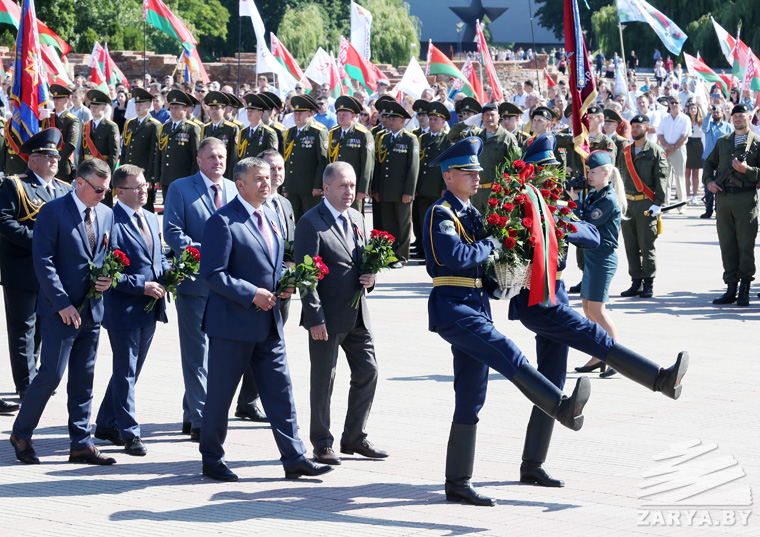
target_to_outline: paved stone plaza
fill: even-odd
[[[680,349],[690,351],[691,365],[681,399],[674,402],[617,376],[605,380],[591,374],[592,392],[583,429],[576,433],[557,425],[546,468],[567,483],[563,489],[546,489],[517,483],[525,428],[531,405],[508,381],[493,372],[487,403],[481,414],[474,482],[484,493],[497,498],[498,506],[489,508],[446,503],[443,492],[444,459],[453,403],[451,352],[442,339],[427,330],[427,298],[431,285],[423,266],[416,264],[382,274],[369,300],[381,378],[368,429],[369,439],[392,456],[382,462],[347,456],[335,471],[319,479],[285,480],[271,432],[266,426],[232,418],[226,446],[228,464],[242,479],[237,483],[217,483],[201,477],[199,446],[180,434],[182,385],[175,308],[169,306],[170,324],[160,326],[137,388],[138,417],[149,452],[145,458],[129,457],[117,447],[96,440],[104,452],[117,458],[116,466],[97,467],[69,464],[65,385],[50,401],[34,438],[41,466],[25,466],[16,461],[8,440],[14,416],[0,416],[0,535],[185,535],[386,536],[459,535],[508,536],[760,535],[760,507],[753,506],[751,492],[760,485],[759,379],[760,285],[753,285],[751,308],[717,307],[709,302],[724,289],[714,220],[699,220],[702,209],[691,207],[685,215],[667,215],[658,245],[659,271],[655,283],[656,300],[623,299],[616,296],[629,285],[622,243],[619,269],[611,287],[611,309],[622,343],[663,364],[671,365]],[[295,299],[285,333],[302,437],[308,439],[309,408],[307,334],[298,324],[301,304]],[[506,320],[507,304],[493,302],[496,325],[516,341],[535,364],[533,337],[521,324]],[[96,369],[93,412],[98,410],[111,371],[111,350],[104,330]],[[348,385],[348,368],[344,360],[339,365],[333,404],[333,435],[340,438]],[[668,462],[653,458],[691,442],[708,453],[687,460],[663,477],[660,471]],[[5,330],[1,330],[0,397],[13,398]],[[657,505],[648,505],[639,492],[662,481]],[[565,275],[569,286],[580,280],[580,272],[572,261]],[[571,350],[570,368],[586,363],[587,357]],[[567,385],[571,387],[578,375],[572,372]],[[573,295],[572,304],[580,309],[580,299]]]

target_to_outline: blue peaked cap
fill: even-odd
[[[482,171],[478,157],[482,151],[483,143],[481,137],[468,137],[456,143],[445,151],[429,164],[432,166],[441,166],[443,173],[451,168],[466,171]]]
[[[525,151],[522,160],[527,163],[538,165],[554,165],[559,164],[554,155],[554,150],[556,147],[556,137],[550,133],[546,133],[535,138]]]

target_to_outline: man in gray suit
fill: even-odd
[[[310,439],[314,448],[314,457],[319,463],[340,464],[340,459],[332,449],[333,437],[330,432],[330,404],[339,347],[343,348],[351,371],[348,410],[340,446],[341,452],[350,455],[355,453],[372,458],[386,458],[388,453],[376,448],[368,441],[365,430],[376,388],[378,376],[366,298],[362,296],[360,307],[355,310],[349,305],[356,291],[362,289],[372,290],[375,282],[374,274],[360,274],[361,255],[369,235],[362,214],[350,207],[355,198],[356,176],[352,166],[344,162],[336,162],[327,166],[323,175],[324,200],[300,218],[295,235],[295,261],[300,262],[307,256],[320,256],[330,271],[319,283],[316,289],[302,294],[301,325],[310,331],[309,345],[311,365],[311,412]]]

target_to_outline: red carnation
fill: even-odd
[[[488,224],[494,225],[498,225],[500,220],[500,216],[494,213],[488,216],[487,220]]]
[[[533,224],[532,218],[526,217],[522,219],[522,225],[527,228],[531,228]]]
[[[526,165],[526,163],[522,160],[516,160],[513,162],[513,166],[518,170],[519,170],[523,169]]]
[[[568,202],[567,206],[571,209],[573,209],[577,208],[577,204],[573,201],[568,201]]]
[[[129,266],[130,263],[128,258],[125,253],[119,250],[114,250],[114,256],[116,260],[124,266]]]
[[[494,198],[490,198],[488,201],[488,203],[491,208],[495,208],[498,204],[498,199]]]
[[[501,192],[502,191],[502,187],[497,183],[493,183],[492,188],[492,192],[497,194]]]
[[[564,207],[564,206],[560,208],[560,212],[562,215],[566,215],[570,214],[571,210],[567,207]]]
[[[549,195],[551,201],[558,201],[560,198],[561,197],[557,194],[553,192]]]
[[[509,237],[517,237],[518,234],[518,230],[514,229],[511,229],[508,231]]]
[[[390,233],[384,232],[383,231],[384,237],[389,243],[391,243],[395,242],[395,236],[391,235]]]
[[[515,239],[511,237],[507,237],[504,241],[504,247],[508,250],[509,250],[513,249],[516,245],[516,241]]]
[[[515,207],[514,204],[507,202],[502,205],[502,209],[507,212],[511,212],[513,211]]]
[[[498,224],[501,228],[505,228],[507,225],[509,221],[509,217],[503,216],[504,217],[500,217],[499,220]]]
[[[563,228],[566,228],[567,226],[566,222],[562,220],[560,220],[556,223],[557,227]]]
[[[200,255],[199,250],[191,246],[187,246],[185,250],[192,259],[196,262],[200,260]]]
[[[575,225],[571,223],[568,223],[567,226],[567,231],[570,233],[576,233],[577,231],[577,229]]]

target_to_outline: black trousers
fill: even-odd
[[[36,311],[38,291],[21,289],[5,286],[3,288],[10,360],[16,391],[26,390],[37,371],[37,362],[40,352],[41,333],[38,327],[39,320]]]

